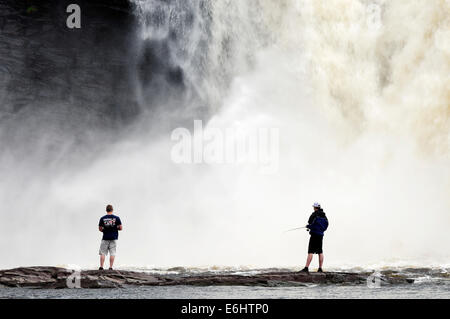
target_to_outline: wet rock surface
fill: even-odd
[[[336,272],[314,273],[278,272],[270,272],[251,275],[221,274],[177,275],[163,275],[140,272],[117,270],[83,270],[77,273],[72,270],[55,267],[23,267],[6,270],[0,270],[0,286],[7,287],[23,287],[52,289],[73,287],[88,288],[115,288],[131,286],[167,286],[182,285],[205,286],[260,286],[267,287],[290,286],[299,286],[309,284],[366,284],[369,273],[354,273]],[[396,276],[384,275],[382,280],[383,284],[405,284],[414,282],[413,279],[396,274]]]

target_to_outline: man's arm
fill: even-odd
[[[98,224],[99,228],[99,231],[102,232],[103,232],[104,227],[103,226],[103,219],[101,218],[99,222],[99,226]]]
[[[326,220],[324,230],[325,231],[328,229],[329,223],[328,219],[325,217],[325,222]]]
[[[305,227],[309,229],[310,227],[314,222],[315,218],[315,214],[313,212],[309,218],[308,223],[309,224]]]
[[[117,225],[117,230],[121,231],[123,228],[121,221],[121,220],[118,216]]]

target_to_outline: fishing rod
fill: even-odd
[[[302,226],[304,227],[300,227],[291,229],[285,231],[285,233],[288,232],[296,230],[308,228],[306,226]]]

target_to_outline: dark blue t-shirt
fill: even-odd
[[[100,218],[99,225],[99,226],[103,227],[103,240],[117,240],[118,238],[118,225],[122,225],[121,221],[119,217],[112,214],[110,215],[106,215]]]

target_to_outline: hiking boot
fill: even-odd
[[[317,272],[319,273],[323,273],[323,272],[322,268],[318,268]]]
[[[303,268],[300,272],[299,270],[299,273],[305,273],[309,274],[309,270],[308,267]]]
[[[103,267],[99,267],[98,271],[99,270],[104,270],[104,268]]]

